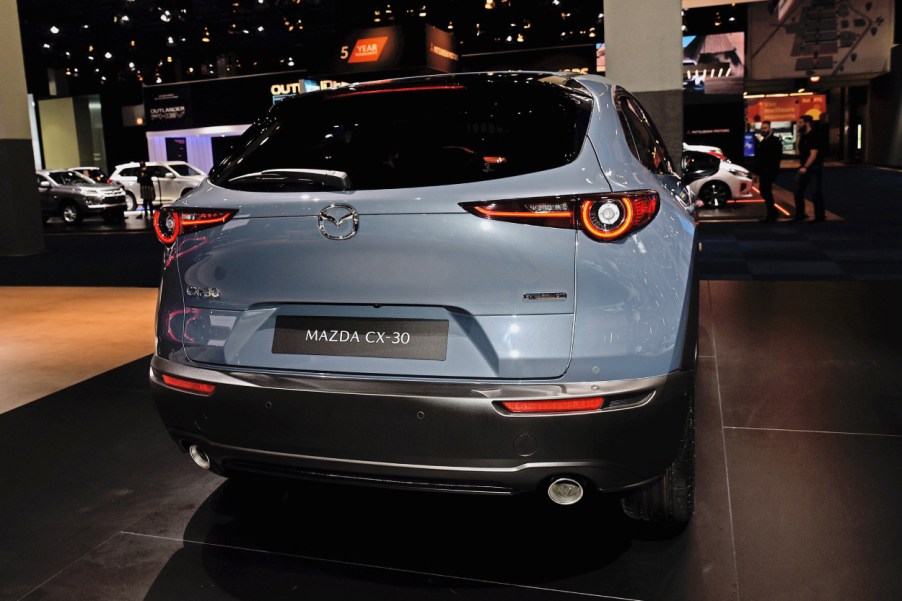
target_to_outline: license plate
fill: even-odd
[[[446,360],[448,325],[448,320],[325,317],[277,316],[271,352],[278,354],[296,354],[369,357],[429,360]]]

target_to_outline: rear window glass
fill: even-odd
[[[454,76],[360,86],[303,95],[282,101],[242,136],[235,152],[211,171],[210,181],[225,188],[274,191],[294,191],[324,189],[373,189],[447,185],[507,177],[555,168],[575,160],[583,144],[591,110],[591,96],[580,86],[559,77],[536,74],[500,74],[496,76]],[[322,171],[343,172],[347,178],[323,177]]]
[[[58,184],[65,185],[89,185],[93,183],[93,181],[89,180],[85,177],[73,171],[54,171],[49,174],[51,179]]]
[[[169,164],[169,167],[177,173],[182,176],[200,176],[203,174],[198,171],[187,164],[175,163],[177,164]]]

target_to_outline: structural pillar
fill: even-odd
[[[28,98],[16,0],[0,0],[0,73],[4,82],[0,89],[0,216],[0,255],[7,256],[35,254],[44,250],[43,224],[34,173],[35,166],[28,112]]]
[[[673,159],[679,161],[683,139],[682,44],[682,23],[681,0],[606,0],[604,4],[604,33],[606,57],[606,76],[636,96],[652,117]]]

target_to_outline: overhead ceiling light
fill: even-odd
[[[56,26],[54,25],[50,27],[50,31],[52,34],[56,34],[59,33],[60,29]]]

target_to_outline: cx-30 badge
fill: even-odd
[[[320,211],[318,218],[318,227],[321,234],[326,238],[334,240],[344,240],[353,237],[357,232],[359,224],[359,214],[353,207],[343,204],[333,204]]]

